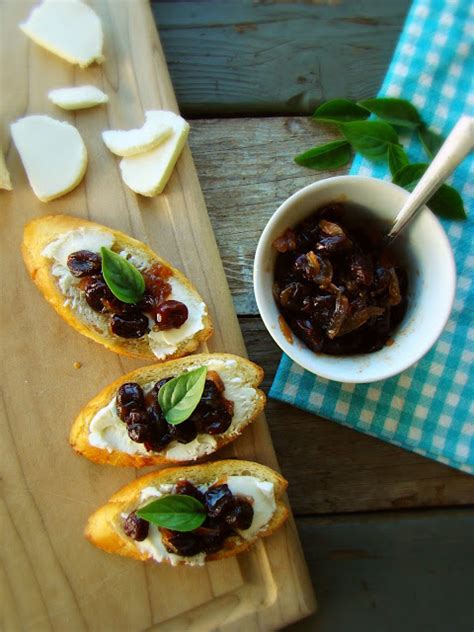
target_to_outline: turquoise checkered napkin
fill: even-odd
[[[474,161],[471,155],[455,172],[451,182],[461,194],[470,217],[466,222],[442,221],[455,253],[458,281],[453,312],[440,339],[431,351],[415,365],[398,376],[370,384],[359,385],[339,383],[316,377],[293,363],[287,356],[283,356],[270,392],[270,396],[473,474],[474,470],[474,371],[473,278],[474,262],[473,235]],[[425,120],[438,132],[447,135],[462,114],[474,115],[474,4],[468,0],[414,0],[381,91],[380,95],[405,98],[417,106]],[[350,173],[390,179],[386,165],[375,165],[357,155]],[[413,137],[408,147],[408,154],[413,162],[427,161],[417,140]]]

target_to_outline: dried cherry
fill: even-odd
[[[224,517],[232,508],[233,500],[233,496],[227,484],[214,485],[208,488],[204,495],[208,516],[215,518]]]
[[[149,529],[149,522],[137,516],[135,512],[128,515],[124,522],[123,528],[126,535],[136,541],[141,541],[145,540],[148,535]]]
[[[121,385],[117,391],[116,400],[117,409],[119,417],[124,421],[126,420],[127,413],[134,409],[142,409],[145,405],[145,399],[143,390],[138,383],[129,382]]]
[[[166,550],[170,553],[182,556],[189,557],[196,555],[202,551],[202,546],[199,538],[194,532],[178,532],[165,529],[161,529],[162,540]]]
[[[111,332],[121,337],[128,338],[142,338],[149,330],[148,318],[143,314],[139,312],[128,312],[120,314],[113,314],[110,323]]]
[[[149,427],[147,423],[147,425],[138,423],[128,424],[127,428],[128,434],[131,440],[137,443],[145,443],[149,438]]]
[[[249,501],[244,498],[235,497],[234,505],[225,518],[226,522],[230,527],[241,530],[247,530],[251,525],[253,520],[254,512],[253,508]]]
[[[86,300],[89,306],[95,311],[102,313],[106,312],[108,308],[104,305],[104,301],[113,299],[113,296],[101,275],[86,276],[81,283],[81,286],[84,291]]]
[[[180,327],[185,323],[188,318],[188,310],[186,305],[180,301],[172,300],[166,300],[158,305],[155,310],[155,316],[156,322],[160,330],[166,330]]]
[[[67,259],[67,266],[71,274],[75,277],[79,278],[92,275],[101,274],[101,257],[97,254],[93,252],[85,250],[80,250],[70,254]]]
[[[175,493],[179,495],[187,495],[193,497],[199,501],[204,503],[204,494],[196,487],[190,482],[186,480],[181,480],[176,483],[175,488]]]

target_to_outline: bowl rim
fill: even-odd
[[[447,289],[449,293],[443,303],[444,309],[435,327],[431,328],[428,335],[419,341],[416,354],[393,366],[386,364],[385,369],[381,366],[380,374],[376,377],[364,378],[363,371],[356,375],[352,374],[350,380],[336,375],[324,365],[324,358],[334,358],[334,356],[312,352],[302,341],[297,340],[304,350],[308,350],[316,360],[322,359],[322,366],[316,369],[307,362],[298,349],[298,345],[287,341],[278,324],[272,318],[269,307],[274,296],[267,297],[263,288],[264,257],[270,247],[269,236],[274,226],[294,205],[300,197],[306,193],[323,188],[328,183],[332,184],[357,182],[401,192],[407,198],[410,192],[389,181],[368,176],[350,175],[342,175],[322,179],[312,183],[296,191],[280,204],[267,222],[260,236],[255,253],[253,269],[253,286],[257,307],[266,329],[280,349],[298,365],[316,376],[342,383],[369,383],[383,380],[401,373],[424,357],[436,342],[444,329],[451,313],[456,291],[456,269],[453,251],[445,230],[437,217],[425,206],[421,213],[428,212],[436,233],[436,240],[444,246],[443,253],[446,259]],[[372,354],[342,355],[343,358],[363,358]],[[277,307],[277,315],[281,315]]]

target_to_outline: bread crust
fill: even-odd
[[[264,393],[257,388],[263,380],[263,369],[249,360],[231,354],[222,353],[198,354],[175,360],[140,368],[122,376],[106,387],[99,393],[81,410],[72,427],[70,437],[70,444],[77,453],[96,463],[140,468],[147,466],[168,463],[182,463],[187,461],[177,461],[160,454],[150,455],[130,454],[114,450],[110,451],[91,445],[88,438],[90,422],[97,412],[108,404],[115,396],[119,387],[126,382],[136,382],[142,385],[160,380],[165,377],[177,375],[189,367],[211,359],[218,360],[232,360],[236,362],[235,373],[245,379],[245,386],[253,386],[256,390],[257,396],[254,407],[250,416],[242,422],[237,432],[227,436],[214,436],[217,442],[216,451],[237,438],[243,431],[264,409],[266,398]],[[208,454],[201,458],[210,458]]]
[[[41,254],[45,247],[64,233],[79,228],[93,228],[112,233],[115,241],[121,248],[133,247],[154,263],[160,263],[170,268],[174,277],[202,301],[201,297],[187,278],[178,270],[162,259],[145,244],[121,232],[90,221],[65,215],[55,215],[42,217],[31,221],[25,226],[22,247],[22,255],[29,274],[45,298],[65,321],[80,333],[121,355],[160,362],[150,349],[146,339],[131,339],[121,338],[112,334],[106,335],[79,319],[74,310],[68,305],[64,305],[64,298],[51,271],[50,260]],[[191,338],[180,343],[174,353],[167,356],[165,360],[182,357],[196,350],[198,346],[212,335],[212,324],[207,311],[203,318],[203,328]]]
[[[241,475],[251,475],[263,481],[269,481],[274,484],[276,511],[269,523],[250,540],[245,540],[239,536],[228,538],[224,549],[206,556],[205,561],[214,561],[237,555],[247,550],[261,537],[267,537],[273,533],[284,523],[288,516],[288,509],[281,499],[287,487],[287,482],[281,475],[270,468],[261,464],[249,461],[230,459],[189,466],[174,467],[151,473],[134,480],[115,493],[108,502],[91,515],[85,528],[85,536],[91,543],[105,551],[143,561],[151,559],[147,553],[140,552],[132,539],[128,538],[123,531],[122,525],[123,521],[121,514],[135,510],[142,489],[149,486],[159,486],[163,484],[174,484],[181,479],[185,479],[197,485],[210,483],[224,476]],[[179,564],[185,564],[185,560]],[[168,559],[163,561],[169,563]]]

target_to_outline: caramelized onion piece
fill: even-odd
[[[304,300],[310,293],[308,288],[303,284],[299,282],[292,282],[283,289],[279,294],[278,300],[282,306],[292,311],[301,311],[304,307]]]
[[[402,298],[401,296],[399,282],[398,277],[394,268],[390,268],[389,272],[390,274],[390,280],[388,288],[389,294],[389,304],[393,306],[397,305],[401,302]]]
[[[297,240],[296,235],[293,229],[288,228],[282,235],[274,240],[272,245],[278,252],[283,253],[295,250],[297,245]]]
[[[323,219],[319,221],[319,226],[324,233],[331,236],[342,236],[347,237],[344,231],[340,225]]]
[[[334,312],[327,330],[327,334],[330,339],[332,339],[340,335],[340,331],[344,322],[347,317],[349,310],[349,302],[346,296],[345,297],[341,292],[337,295],[336,302]]]
[[[332,280],[333,270],[331,262],[323,257],[322,257],[313,252],[315,251],[311,251],[298,257],[295,262],[295,270],[303,275],[304,278],[315,283],[321,287],[328,285]]]
[[[347,317],[340,328],[337,336],[341,336],[351,332],[357,329],[366,323],[371,318],[381,316],[385,312],[385,308],[372,306],[363,308],[356,312],[352,315]]]

